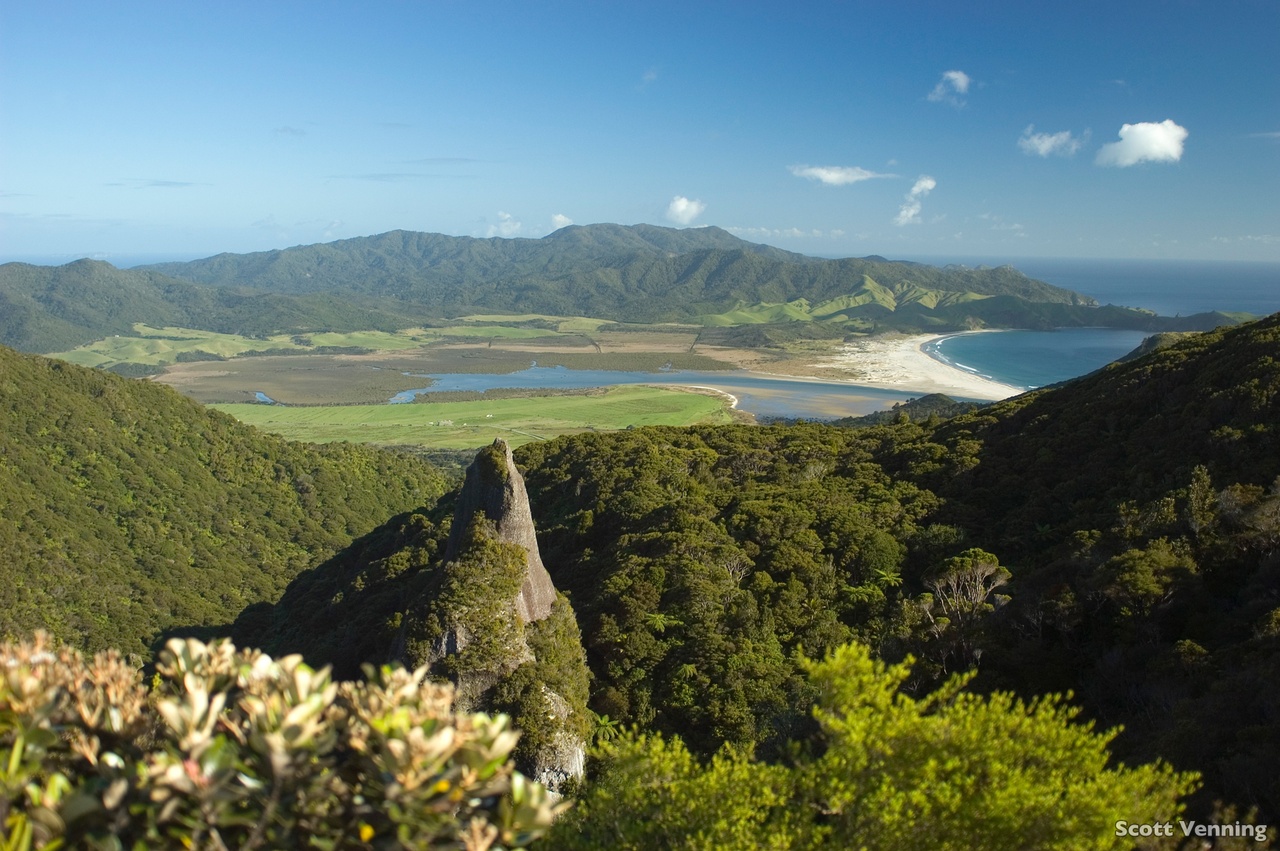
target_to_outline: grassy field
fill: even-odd
[[[155,328],[136,323],[134,329],[136,336],[114,336],[64,352],[53,353],[49,356],[92,367],[107,367],[120,363],[135,363],[147,365],[173,364],[179,354],[201,352],[226,358],[234,358],[245,353],[279,349],[295,351],[302,355],[322,346],[367,348],[383,351],[394,351],[418,348],[439,338],[421,328],[408,329],[392,333],[373,331],[342,333],[317,333],[299,337],[285,334],[259,339],[230,334],[173,327]]]
[[[490,314],[459,317],[460,321],[477,323],[515,325],[538,322],[556,326],[555,330],[568,333],[594,332],[602,326],[616,324],[612,321],[587,317],[562,317],[539,314]]]
[[[479,337],[518,340],[561,336],[558,331],[546,329],[500,325],[480,325],[468,324],[437,329],[438,333],[445,336],[460,337]]]
[[[297,441],[318,442],[346,441],[390,445],[413,445],[436,448],[471,448],[486,445],[500,437],[515,445],[585,431],[622,429],[634,425],[683,425],[732,422],[735,416],[724,396],[674,389],[632,385],[609,388],[597,394],[392,405],[353,405],[329,407],[292,407],[256,404],[232,404],[214,406],[242,421]]]

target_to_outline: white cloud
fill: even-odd
[[[523,226],[522,222],[514,218],[511,214],[501,211],[497,213],[499,223],[489,226],[486,233],[488,237],[499,237],[510,238],[515,236],[522,230]]]
[[[927,175],[921,175],[917,180],[910,191],[906,196],[898,214],[894,221],[897,225],[901,226],[920,222],[920,215],[922,208],[922,199],[926,196],[936,187],[937,183],[935,179]]]
[[[1221,243],[1258,243],[1266,245],[1280,245],[1280,235],[1270,234],[1262,234],[1260,235],[1243,235],[1232,237],[1227,237],[1217,236],[1211,237],[1211,241]]]
[[[826,239],[837,239],[846,235],[842,229],[835,229],[824,231],[819,229],[803,230],[795,227],[785,228],[745,227],[727,227],[724,229],[739,237],[750,239],[774,239],[779,238],[796,239],[803,238]]]
[[[965,101],[961,96],[967,93],[971,84],[971,78],[961,70],[948,70],[943,73],[940,79],[928,96],[928,100],[932,102],[945,102],[957,107],[964,106]]]
[[[1018,223],[1007,223],[998,215],[987,213],[979,214],[980,219],[991,222],[990,229],[996,231],[1007,231],[1016,232],[1020,236],[1025,236],[1022,225]]]
[[[1068,131],[1061,131],[1057,133],[1034,133],[1034,125],[1028,125],[1018,141],[1019,148],[1025,153],[1047,158],[1052,155],[1056,155],[1070,157],[1079,151],[1088,135],[1087,131],[1082,137],[1075,137]]]
[[[682,196],[675,196],[667,208],[666,215],[667,219],[681,225],[689,225],[705,211],[707,205],[700,200],[692,200]]]
[[[1145,161],[1158,162],[1178,162],[1183,154],[1183,144],[1188,135],[1188,131],[1171,120],[1167,119],[1161,123],[1147,122],[1122,125],[1119,133],[1120,141],[1104,144],[1096,156],[1096,164],[1105,166],[1128,167]]]
[[[877,178],[893,177],[896,175],[873,172],[860,167],[848,166],[820,166],[794,165],[788,167],[791,173],[796,176],[816,180],[828,185],[839,186]]]
[[[557,213],[551,217],[553,228],[555,231],[573,224],[573,220],[565,215]]]

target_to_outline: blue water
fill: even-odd
[[[431,386],[397,393],[390,401],[394,403],[410,403],[416,396],[449,391],[483,392],[495,388],[556,389],[577,389],[626,384],[665,384],[713,388],[733,395],[738,401],[738,407],[759,417],[826,419],[867,414],[919,396],[921,393],[872,388],[846,383],[820,382],[759,376],[744,372],[705,371],[626,372],[602,370],[572,370],[561,367],[533,367],[510,374],[445,374],[431,377],[437,379]]]
[[[1130,352],[1142,342],[1146,332],[1090,328],[1047,331],[1007,331],[949,336],[928,344],[923,348],[928,354],[949,365],[1023,389],[1032,389],[1083,375],[1108,364]]]
[[[1261,316],[1280,311],[1280,262],[1237,262],[1028,258],[1016,260],[988,258],[932,258],[926,262],[942,265],[951,261],[971,266],[1009,263],[1031,277],[1094,297],[1100,303],[1148,309],[1167,317],[1215,311],[1252,313]],[[1042,386],[1086,374],[1132,351],[1145,335],[1139,332],[1098,329],[1061,329],[1049,332],[1015,331],[952,337],[934,344],[929,354],[1000,382],[1023,388]]]
[[[971,266],[986,265],[1011,265],[1031,277],[1093,297],[1100,303],[1148,309],[1165,316],[1183,316],[1210,311],[1247,312],[1262,316],[1280,311],[1280,262],[1242,261],[1198,261],[1053,258],[933,257],[919,260],[935,265],[954,263]]]
[[[1172,317],[1216,310],[1264,315],[1280,310],[1280,263],[1041,259],[930,258],[927,262],[1000,265],[1009,262],[1030,276],[1095,297],[1099,303],[1143,308]],[[737,396],[740,408],[762,417],[799,417],[822,419],[868,413],[921,394],[842,384],[757,378],[746,373],[704,372],[633,373],[536,367],[508,375],[465,374],[436,376],[433,386],[398,394],[391,402],[409,402],[420,393],[460,390],[479,391],[495,388],[576,388],[639,383],[700,385],[719,389]],[[1063,381],[1091,372],[1129,353],[1143,341],[1144,332],[1085,328],[1050,331],[1010,331],[950,336],[929,345],[925,351],[948,364],[1015,387],[1029,389]]]

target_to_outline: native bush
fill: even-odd
[[[161,655],[150,691],[117,651],[103,651],[87,662],[76,649],[54,647],[42,633],[29,642],[0,645],[0,845],[6,849],[185,847],[193,849],[264,848],[463,848],[474,851],[525,846],[542,834],[559,810],[544,788],[514,771],[510,757],[518,738],[506,716],[454,712],[452,687],[424,682],[424,671],[367,667],[363,683],[338,683],[293,655],[276,660],[255,650],[238,650],[228,641],[171,640]]]

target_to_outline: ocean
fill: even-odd
[[[1040,280],[1094,297],[1099,303],[1144,308],[1169,317],[1214,311],[1250,313],[1261,316],[1280,311],[1280,263],[1151,260],[943,258],[919,258],[935,266],[950,263],[1000,265],[1006,263]],[[956,336],[937,341],[927,349],[931,355],[952,365],[1007,384],[1026,389],[1047,385],[1088,373],[1132,351],[1145,335],[1140,332],[1099,329],[1061,329],[1047,332],[1020,331]]]
[[[1071,328],[1045,332],[1017,330],[950,336],[925,344],[923,351],[948,365],[1025,390],[1033,389],[1083,375],[1114,361],[1134,350],[1146,336],[1146,332],[1091,328]]]

